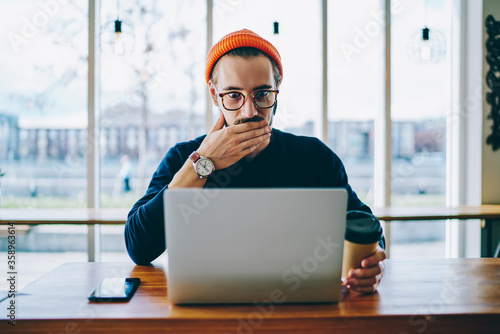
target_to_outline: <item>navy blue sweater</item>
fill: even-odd
[[[348,210],[359,210],[371,212],[369,208],[359,200],[357,196],[348,183],[348,178],[343,165],[338,156],[317,138],[291,135],[273,128],[270,143],[257,157],[249,159],[244,158],[235,164],[225,169],[215,171],[207,180],[204,188],[267,188],[286,187],[290,188],[305,187],[339,187],[346,188],[348,195]],[[180,143],[171,148],[162,161],[155,172],[145,195],[134,205],[129,214],[125,229],[125,240],[128,252],[133,261],[138,264],[148,264],[162,254],[166,249],[164,226],[163,197],[163,192],[168,190],[168,185],[176,174],[181,168],[191,153],[199,148],[205,136],[201,136],[191,141]]]

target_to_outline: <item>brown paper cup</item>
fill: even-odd
[[[343,258],[342,271],[341,277],[343,278],[347,277],[347,275],[350,269],[361,268],[361,261],[365,258],[375,253],[377,248],[378,242],[371,244],[358,244],[350,242],[351,241],[344,240]]]

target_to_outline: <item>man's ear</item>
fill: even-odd
[[[219,107],[218,104],[217,94],[215,90],[215,87],[212,81],[210,80],[208,84],[208,88],[213,102],[215,106]]]

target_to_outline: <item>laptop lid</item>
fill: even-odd
[[[188,188],[167,190],[164,194],[165,227],[168,253],[168,297],[174,303],[230,303],[337,302],[340,296],[341,271],[347,202],[347,192],[342,188],[300,189],[211,189]]]

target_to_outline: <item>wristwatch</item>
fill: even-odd
[[[195,171],[199,177],[200,178],[206,178],[210,175],[215,171],[215,167],[212,161],[209,159],[205,157],[198,155],[196,151],[194,151],[189,157],[193,162],[193,164]]]

